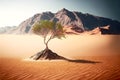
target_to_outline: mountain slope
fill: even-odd
[[[36,14],[28,19],[24,21],[15,29],[11,31],[8,32],[10,33],[21,34],[32,33],[32,28],[35,23],[36,22],[42,20],[48,20],[61,23],[65,28],[71,29],[72,32],[67,31],[69,32],[66,33],[81,33],[85,31],[91,31],[96,28],[99,27],[101,34],[120,34],[120,22],[110,19],[102,17],[95,16],[87,13],[88,14],[84,14],[80,12],[70,11],[64,8],[63,9],[57,12],[58,13],[44,12],[40,14]],[[102,28],[106,26],[110,26],[109,27],[108,29]]]

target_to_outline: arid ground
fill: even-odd
[[[32,35],[0,35],[0,80],[120,80],[120,54],[119,56],[120,50],[120,36],[106,35],[88,35],[82,34],[84,35],[77,35],[67,36],[66,39],[59,40],[57,39],[52,40],[49,44],[49,48],[60,55],[66,57],[70,59],[70,61],[57,60],[45,61],[35,61],[27,59],[27,58],[36,53],[44,49],[45,46],[44,46],[42,38],[38,36]]]

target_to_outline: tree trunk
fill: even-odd
[[[48,43],[45,44],[46,46],[45,50],[46,48],[48,51],[49,47],[48,49]]]
[[[30,57],[31,59],[36,60],[41,59],[39,60],[44,60],[48,59],[49,60],[56,59],[60,59],[67,60],[67,59],[61,56],[60,56],[57,54],[53,52],[48,48],[48,44],[49,42],[52,38],[52,36],[50,36],[50,37],[46,42],[46,36],[44,36],[44,43],[46,47],[45,49],[40,52],[39,52],[36,54]]]

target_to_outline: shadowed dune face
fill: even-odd
[[[85,55],[89,56],[94,55],[104,55],[119,54],[120,52],[119,48],[120,46],[120,36],[106,35],[87,35],[81,34],[83,35],[68,35],[67,34],[66,39],[58,40],[60,39],[55,39],[51,40],[49,44],[49,48],[60,55],[64,56],[70,58],[68,57],[73,57]],[[26,58],[24,57],[29,57],[34,54],[35,54],[40,51],[44,49],[45,47],[45,45],[43,43],[43,38],[39,37],[41,36],[31,35],[0,35],[0,56],[9,57],[21,57]]]

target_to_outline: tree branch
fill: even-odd
[[[46,39],[47,35],[48,34],[44,35],[44,44],[46,44]]]
[[[51,39],[52,39],[53,35],[52,34],[46,43],[47,45],[48,43]]]

